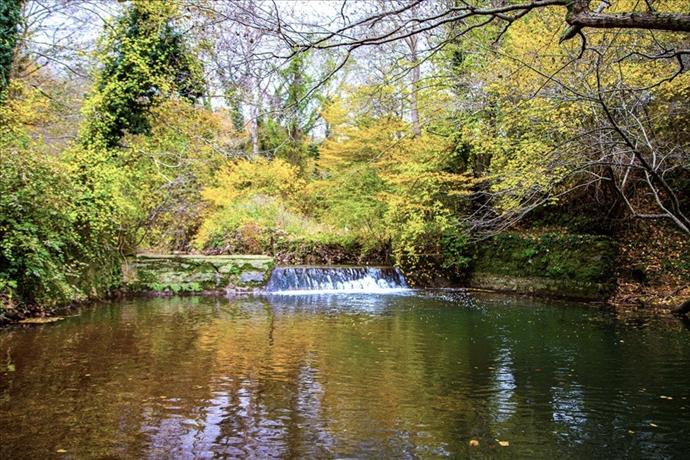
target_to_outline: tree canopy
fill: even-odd
[[[0,196],[0,296],[13,302],[42,302],[85,297],[116,285],[120,258],[141,250],[219,253],[268,253],[288,262],[392,263],[404,269],[416,283],[430,283],[439,274],[461,278],[471,267],[475,250],[485,240],[506,231],[601,234],[623,239],[636,224],[649,221],[684,240],[690,233],[690,21],[685,0],[631,1],[542,0],[502,2],[412,0],[315,3],[312,13],[296,2],[194,0],[101,2],[55,0],[51,2],[4,2],[0,8],[0,94]]]

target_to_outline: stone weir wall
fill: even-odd
[[[124,261],[122,269],[123,287],[130,292],[149,292],[177,294],[228,291],[242,291],[266,286],[274,266],[273,258],[267,256],[245,255],[206,256],[200,255],[163,255],[141,254]]]
[[[606,300],[615,288],[616,261],[618,248],[616,242],[605,236],[558,233],[525,234],[508,231],[482,243],[475,256],[468,282],[470,287],[516,293],[575,299],[602,301]]]

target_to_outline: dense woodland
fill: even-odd
[[[270,254],[280,263],[396,264],[418,285],[460,281],[478,265],[478,254],[507,245],[520,261],[514,269],[556,276],[589,270],[586,266],[568,267],[569,253],[591,251],[602,238],[616,243],[614,300],[669,304],[690,294],[690,13],[686,0],[656,0],[574,1],[432,1],[300,2],[180,0],[44,0],[7,0],[0,2],[0,297],[6,311],[27,306],[52,306],[106,295],[118,289],[122,259],[139,251]],[[549,253],[555,259],[538,269],[539,260]]]

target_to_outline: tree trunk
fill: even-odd
[[[421,75],[420,65],[417,48],[417,36],[412,36],[407,41],[410,51],[410,63],[412,67],[410,75],[410,102],[412,130],[415,136],[421,136],[421,127],[419,118],[418,99],[419,82]]]
[[[253,159],[259,156],[259,135],[258,131],[259,103],[259,94],[258,83],[252,78],[250,92],[251,90],[250,107],[250,111],[248,127],[250,134],[252,146],[251,155]]]

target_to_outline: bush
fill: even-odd
[[[0,155],[0,250],[0,290],[6,298],[28,305],[50,305],[80,299],[98,292],[100,285],[106,291],[117,279],[117,257],[112,258],[104,264],[102,248],[96,247],[101,240],[91,238],[94,229],[81,219],[84,210],[77,209],[79,192],[65,166],[52,158],[28,151],[14,152],[2,151]]]

